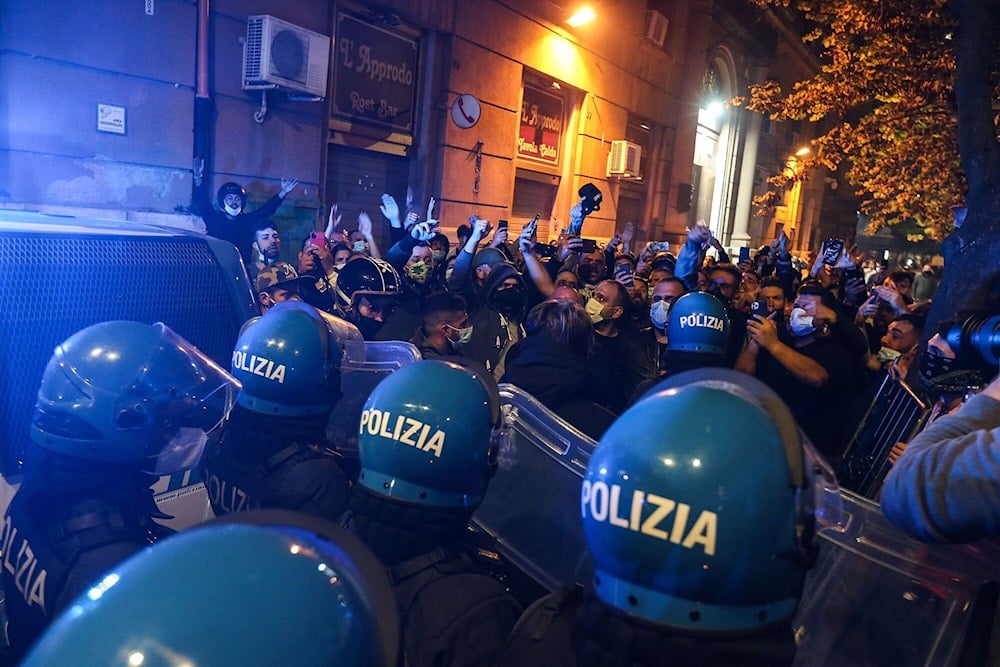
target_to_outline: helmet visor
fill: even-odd
[[[158,323],[154,326],[161,334],[161,345],[134,384],[156,405],[157,425],[143,470],[159,476],[189,469],[197,465],[209,436],[221,426],[232,408],[240,389],[239,382],[207,356],[164,324]]]
[[[329,340],[331,347],[341,348],[342,353],[339,369],[343,372],[364,368],[366,356],[365,341],[359,329],[349,322],[325,312],[317,310],[325,321],[329,330]]]

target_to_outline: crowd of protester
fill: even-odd
[[[270,229],[257,223],[257,289],[262,308],[286,298],[298,298],[355,323],[367,339],[411,341],[428,357],[460,358],[483,366],[496,380],[520,385],[585,432],[597,437],[610,421],[600,412],[579,409],[581,400],[613,416],[622,413],[648,383],[690,368],[727,366],[758,377],[780,395],[821,452],[834,459],[842,453],[884,373],[903,379],[915,357],[937,280],[930,264],[917,276],[905,269],[891,270],[839,243],[822,248],[807,270],[793,254],[785,234],[737,265],[704,224],[694,225],[680,249],[660,241],[633,248],[634,227],[630,222],[603,247],[585,248],[583,206],[573,207],[570,227],[549,243],[539,243],[535,223],[528,223],[515,239],[507,226],[475,217],[458,227],[456,244],[438,229],[433,197],[424,211],[415,211],[410,192],[403,210],[392,196],[384,193],[379,211],[389,233],[390,247],[382,253],[374,243],[372,218],[362,212],[354,230],[344,225],[334,205],[325,232],[315,232],[302,241],[297,267],[282,264],[268,248]],[[703,349],[686,341],[670,346],[671,304],[689,291],[710,295],[719,304],[698,301],[697,312],[726,321],[724,336]],[[676,313],[676,336],[686,337]]]
[[[811,266],[800,267],[784,234],[737,265],[700,221],[675,253],[662,241],[635,248],[631,222],[600,248],[584,239],[585,217],[599,208],[600,194],[593,186],[570,212],[571,225],[550,243],[539,243],[536,217],[513,238],[507,224],[474,217],[457,229],[457,244],[440,231],[432,197],[423,215],[384,193],[379,209],[391,242],[380,250],[371,215],[362,212],[351,230],[333,205],[326,228],[302,239],[295,266],[281,260],[281,237],[270,219],[249,214],[248,266],[263,315],[243,325],[228,376],[166,327],[116,321],[90,327],[60,345],[46,369],[31,430],[36,449],[6,518],[4,545],[40,575],[4,577],[12,649],[0,657],[21,657],[38,640],[53,617],[110,566],[162,539],[178,547],[211,538],[172,538],[160,525],[149,487],[156,475],[200,469],[214,514],[250,525],[291,528],[297,541],[307,534],[350,544],[322,565],[366,595],[388,583],[396,602],[374,609],[382,619],[399,614],[400,642],[386,641],[387,653],[356,659],[356,664],[396,664],[396,649],[408,664],[792,664],[796,651],[791,622],[813,554],[810,462],[818,451],[834,462],[843,454],[865,408],[884,379],[904,380],[915,362],[923,388],[938,401],[931,419],[956,411],[972,387],[987,384],[986,367],[971,367],[940,333],[918,354],[937,280],[933,268],[888,270],[836,240],[824,243]],[[592,583],[519,599],[493,572],[499,556],[476,544],[467,527],[498,468],[506,432],[497,383],[515,384],[599,445],[586,468],[580,498],[588,547],[598,573]],[[886,515],[927,541],[996,535],[994,503],[958,498],[967,488],[913,483],[925,470],[943,464],[929,452],[940,438],[959,438],[953,469],[976,465],[990,445],[998,381],[961,412],[942,420],[915,441],[888,487]],[[423,359],[387,375],[367,398],[357,433],[357,461],[326,439],[330,415],[348,390],[341,375],[363,363],[365,341],[410,341]],[[646,476],[662,462],[668,467],[696,446],[712,453],[695,459],[698,476]],[[227,183],[219,197],[218,225],[244,215],[245,195]],[[36,655],[55,656],[78,645],[65,621]],[[64,388],[65,367],[80,375],[75,384],[98,388],[100,401],[78,402]],[[116,624],[128,635],[131,624],[158,623],[164,605]],[[739,539],[720,538],[718,514],[748,532]],[[737,592],[712,582],[744,571],[754,573]],[[705,493],[726,495],[736,502],[693,510]],[[359,577],[358,560],[377,562],[379,574]],[[298,518],[257,516],[260,509],[292,511]],[[355,545],[326,524],[346,526],[360,541]],[[226,563],[226,579],[237,582],[242,565]],[[678,507],[668,531],[658,510]],[[269,205],[271,211],[295,184],[293,178]],[[650,439],[650,428],[662,421],[672,426]]]

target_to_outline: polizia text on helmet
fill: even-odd
[[[693,525],[688,528],[691,509],[689,505],[638,489],[633,489],[629,505],[623,508],[621,502],[622,488],[617,484],[609,485],[602,481],[584,480],[581,491],[581,514],[586,519],[589,513],[592,521],[607,522],[615,526],[692,549],[700,545],[707,556],[715,555],[718,517],[716,513],[706,510],[701,511]],[[673,521],[672,527],[665,524],[672,513]],[[625,509],[628,513],[623,517],[620,509]]]
[[[237,369],[283,384],[287,367],[283,364],[277,364],[272,360],[254,355],[249,355],[244,351],[238,350],[234,350],[233,354],[232,365],[233,369]]]
[[[431,426],[420,421],[401,415],[394,416],[390,413],[375,409],[369,409],[362,412],[359,433],[367,429],[369,434],[384,437],[402,444],[414,447],[425,452],[433,452],[437,458],[441,456],[445,440],[445,433],[437,428],[431,435]]]

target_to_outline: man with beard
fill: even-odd
[[[754,316],[747,325],[748,341],[736,364],[736,369],[754,375],[770,386],[788,405],[796,419],[820,452],[830,457],[840,456],[847,440],[845,411],[842,407],[856,388],[861,360],[844,342],[844,336],[837,331],[844,319],[838,316],[838,304],[830,292],[819,285],[804,285],[800,290],[788,321],[788,334],[779,328],[775,312],[767,317]]]
[[[592,297],[584,305],[594,327],[595,343],[589,359],[595,377],[602,378],[605,382],[601,398],[602,405],[619,415],[627,405],[628,400],[640,382],[655,377],[657,373],[657,355],[656,342],[652,337],[636,332],[630,327],[621,325],[627,318],[631,303],[627,290],[622,284],[612,280],[604,280],[594,285]]]
[[[256,223],[254,229],[254,236],[253,249],[256,255],[255,261],[246,267],[250,278],[254,279],[259,271],[279,261],[281,252],[281,242],[279,233],[274,223],[267,218]]]
[[[214,208],[209,200],[209,196],[202,178],[196,175],[194,182],[195,187],[192,205],[192,210],[203,218],[208,234],[232,243],[239,251],[246,266],[250,267],[257,258],[250,254],[249,231],[256,222],[270,218],[299,183],[296,178],[282,179],[280,191],[263,205],[250,213],[245,212],[247,201],[246,190],[236,182],[228,182],[220,187],[216,199],[219,209]]]

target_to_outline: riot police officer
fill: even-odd
[[[302,511],[337,521],[348,506],[349,480],[334,450],[326,446],[325,431],[330,414],[341,396],[341,372],[364,361],[364,342],[356,328],[345,321],[297,301],[277,303],[266,314],[246,324],[237,341],[232,360],[232,373],[243,385],[218,445],[205,452],[204,480],[215,515],[254,509],[271,508]]]
[[[397,667],[399,620],[386,571],[364,545],[346,530],[325,520],[299,513],[266,510],[240,513],[201,525],[158,544],[120,565],[54,623],[25,661],[25,665],[71,664],[80,667],[115,665],[272,665]]]
[[[169,518],[158,510],[150,487],[159,477],[196,466],[208,437],[222,422],[233,403],[238,386],[226,372],[162,323],[151,325],[128,321],[110,321],[87,327],[58,346],[44,370],[31,427],[32,448],[27,453],[23,481],[5,514],[2,543],[4,588],[10,644],[15,658],[26,650],[56,614],[109,569],[171,531],[153,520]]]
[[[579,498],[585,537],[596,568],[592,586],[564,588],[536,602],[519,620],[501,664],[558,666],[562,665],[789,665],[796,652],[790,624],[799,600],[805,570],[812,561],[812,496],[799,432],[786,407],[767,386],[748,376],[728,369],[700,369],[670,377],[625,412],[604,435],[588,463]]]
[[[502,647],[518,615],[518,604],[465,546],[466,527],[474,509],[480,504],[496,466],[496,455],[503,428],[498,391],[492,377],[449,361],[424,360],[397,370],[375,387],[362,412],[359,431],[360,476],[352,494],[351,526],[389,569],[401,611],[405,661],[410,666],[487,664]]]

